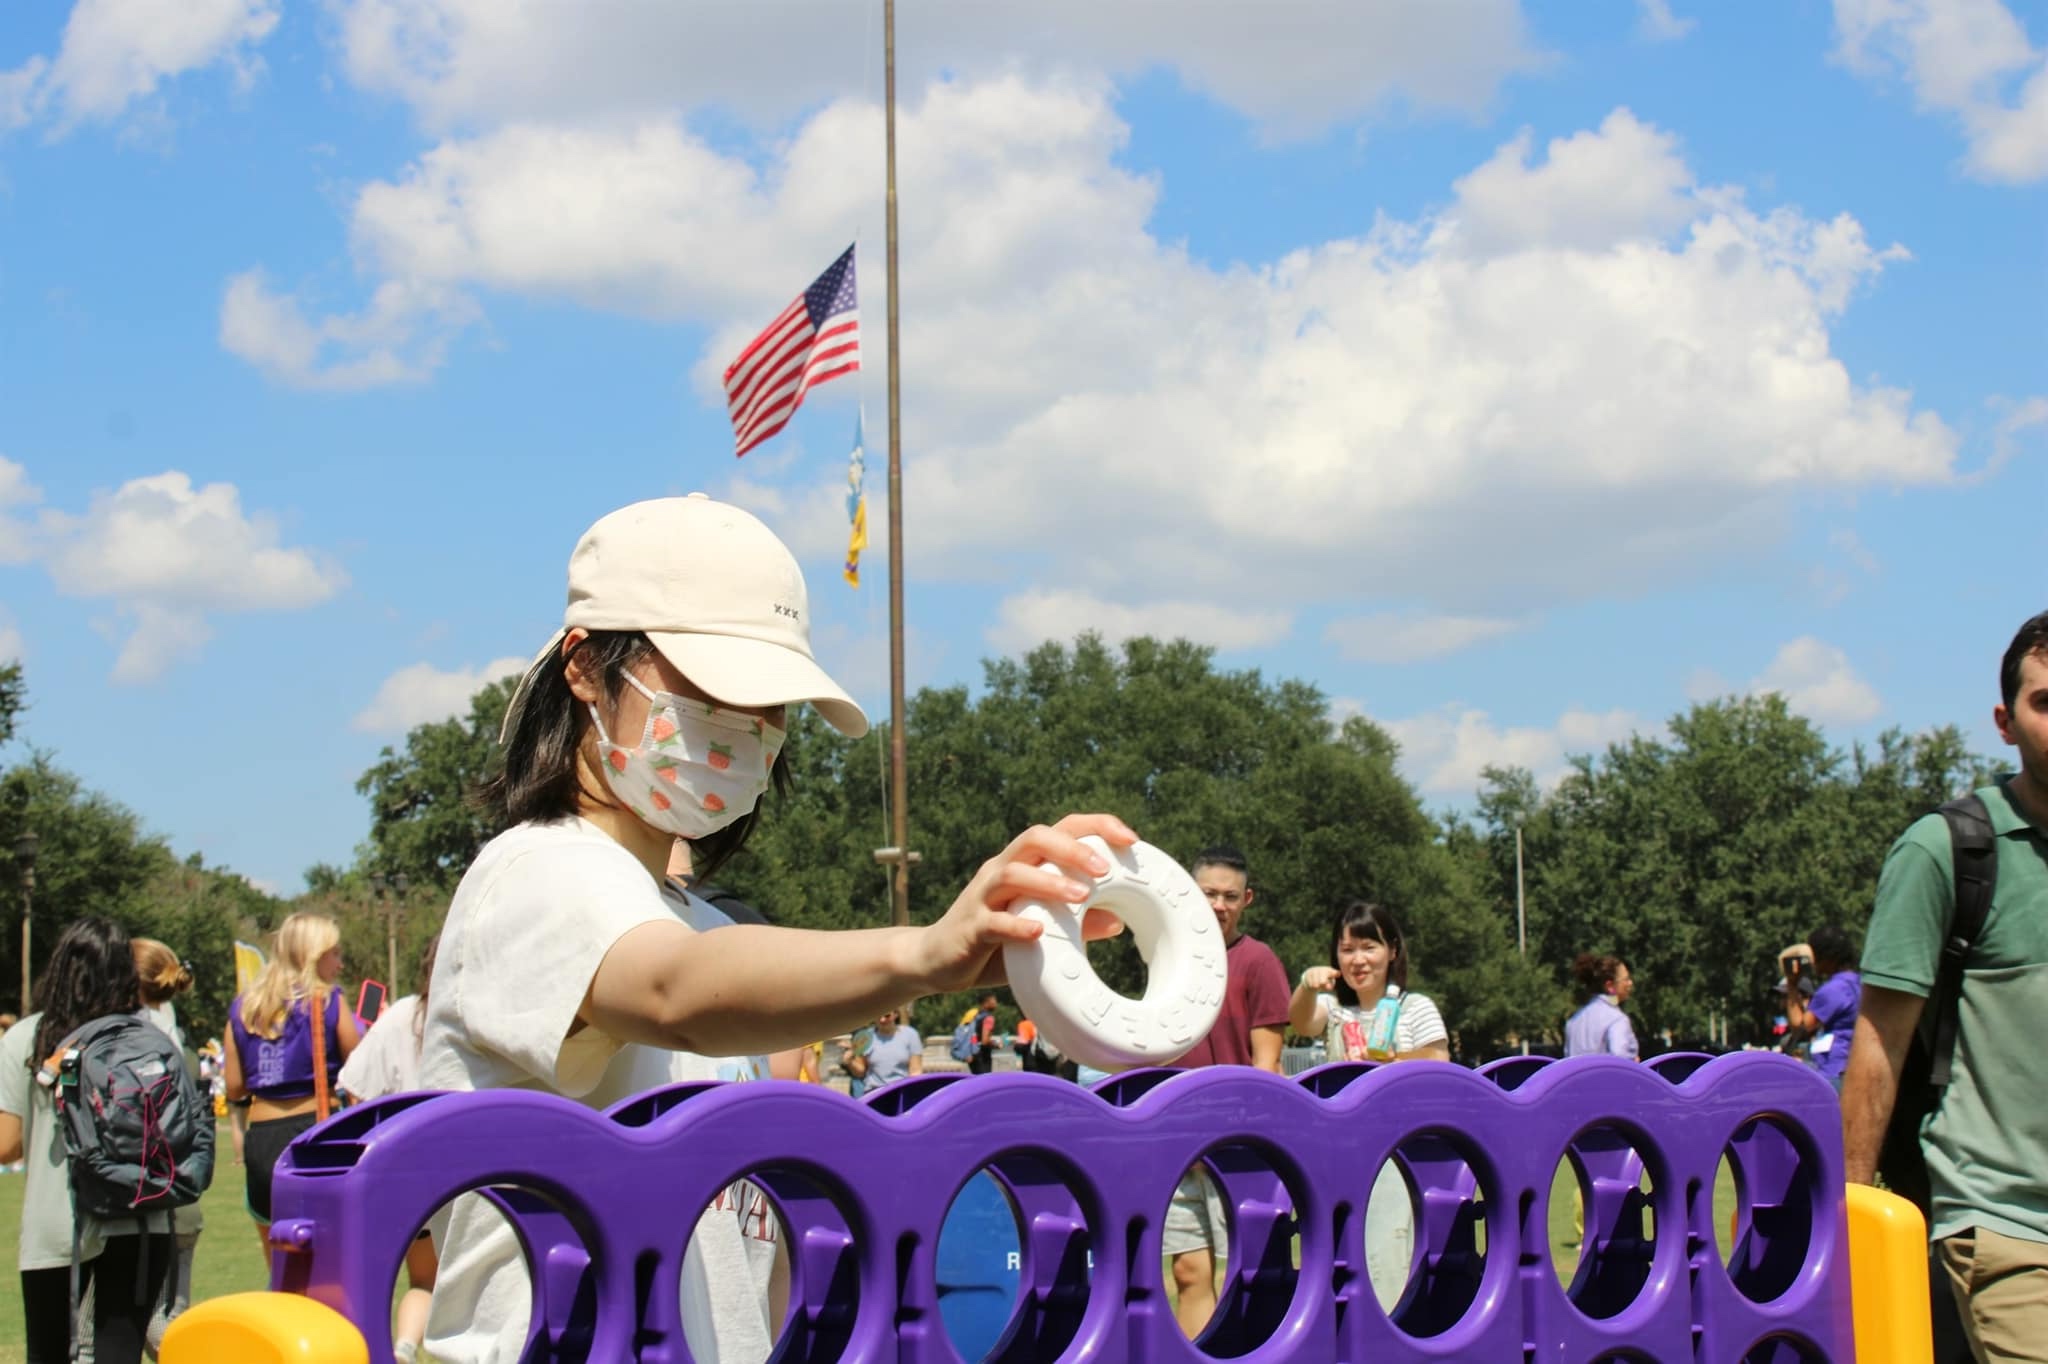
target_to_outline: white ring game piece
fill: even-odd
[[[1035,942],[1005,947],[1005,968],[1021,1007],[1050,1044],[1080,1064],[1111,1071],[1171,1064],[1207,1035],[1220,1012],[1226,985],[1225,946],[1214,914],[1191,875],[1159,848],[1141,842],[1119,851],[1092,834],[1081,839],[1112,863],[1083,905],[1026,900],[1013,912],[1044,924],[1044,931]],[[1082,931],[1085,908],[1107,909],[1123,922],[1149,969],[1144,998],[1124,997],[1102,982],[1087,960]]]

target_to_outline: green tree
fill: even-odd
[[[357,865],[394,874],[402,872],[421,886],[451,887],[484,844],[500,829],[499,817],[476,802],[475,793],[500,763],[497,734],[517,679],[507,679],[487,685],[472,698],[467,716],[418,726],[408,733],[402,752],[386,746],[376,763],[357,781],[357,791],[370,799],[371,825],[366,846],[358,850]]]
[[[0,665],[0,744],[6,743],[13,737],[17,715],[24,706],[25,702],[21,668],[17,662]]]
[[[1556,970],[1581,951],[1614,952],[1628,960],[1640,986],[1631,1007],[1652,1031],[1668,1030],[1682,1040],[1704,1041],[1714,1020],[1726,1020],[1730,1041],[1765,1040],[1776,1006],[1776,953],[1826,921],[1861,931],[1884,852],[1907,823],[1968,783],[1984,767],[1952,728],[1909,739],[1895,730],[1880,737],[1874,750],[1834,751],[1811,722],[1790,712],[1777,695],[1705,702],[1670,720],[1667,738],[1633,736],[1598,755],[1580,755],[1552,794],[1541,798],[1527,772],[1489,770],[1478,801],[1482,828],[1452,831],[1453,842],[1512,913],[1514,829],[1520,820],[1527,873],[1531,957]]]
[[[123,916],[131,932],[160,938],[194,968],[195,982],[191,992],[177,1001],[179,1021],[192,1045],[223,1033],[228,1004],[235,992],[234,941],[239,937],[254,937],[282,916],[283,904],[230,870],[207,867],[197,853],[181,862],[159,848],[147,877],[136,887]]]
[[[11,847],[23,831],[38,835],[31,936],[32,970],[39,974],[64,926],[80,916],[96,913],[138,923],[140,890],[169,854],[160,839],[143,833],[134,815],[111,799],[86,789],[75,776],[55,766],[48,754],[35,753],[26,761],[0,774],[0,846]],[[0,935],[0,998],[12,999],[19,993],[20,943],[18,931]]]
[[[979,697],[960,687],[922,690],[909,705],[912,844],[923,859],[913,880],[912,919],[926,923],[942,912],[975,869],[1021,829],[1079,809],[1113,812],[1185,863],[1211,843],[1232,842],[1246,853],[1259,895],[1247,916],[1246,929],[1272,946],[1292,973],[1326,958],[1329,920],[1339,899],[1361,895],[1394,905],[1410,927],[1422,987],[1438,992],[1448,1012],[1469,1008],[1483,1032],[1497,1024],[1480,963],[1504,945],[1413,794],[1394,772],[1395,745],[1363,718],[1332,726],[1322,694],[1304,684],[1215,669],[1212,651],[1186,642],[1132,639],[1119,652],[1085,634],[1070,647],[1049,643],[1021,659],[988,661]],[[806,720],[791,740],[797,794],[774,808],[745,855],[720,879],[781,922],[835,927],[888,922],[887,885],[870,854],[884,836],[878,735],[850,744]],[[1094,949],[1104,979],[1133,994],[1142,987],[1143,965],[1126,939]],[[967,1000],[929,1000],[915,1015],[921,1030],[949,1029]]]

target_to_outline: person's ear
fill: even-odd
[[[577,627],[568,631],[559,645],[559,653],[566,683],[573,696],[587,704],[595,704],[603,694],[602,679],[597,668],[579,648],[589,637],[587,630]]]
[[[2016,745],[2018,740],[2013,724],[2010,710],[2002,702],[1994,706],[1993,715],[1994,725],[2006,745]]]

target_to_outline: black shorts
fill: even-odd
[[[276,1164],[291,1141],[312,1128],[318,1121],[317,1114],[310,1112],[292,1117],[250,1122],[243,1141],[247,1183],[246,1200],[250,1212],[258,1221],[267,1224],[272,1220],[271,1201],[273,1174]]]

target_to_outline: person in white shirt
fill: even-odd
[[[419,1077],[425,1019],[439,938],[437,934],[423,948],[418,975],[418,991],[390,1003],[366,1031],[338,1074],[337,1086],[357,1103],[420,1089]],[[410,1364],[416,1359],[427,1328],[432,1293],[438,1274],[438,1260],[430,1234],[422,1229],[408,1249],[405,1259],[409,1285],[395,1312],[393,1330],[396,1364]]]
[[[765,1054],[847,1031],[906,999],[1000,981],[1004,944],[1035,939],[1040,928],[1006,911],[1026,897],[1082,902],[1107,863],[1078,839],[1090,833],[1127,847],[1137,836],[1114,816],[1075,816],[1022,833],[983,866],[933,925],[827,933],[734,923],[705,903],[663,883],[674,838],[689,839],[694,871],[707,880],[745,844],[770,786],[787,786],[786,708],[808,701],[835,730],[856,737],[868,728],[861,710],[812,658],[806,588],[794,558],[766,526],[742,510],[697,495],[636,503],[599,519],[571,554],[564,626],[542,650],[507,706],[503,773],[483,792],[505,827],[466,870],[445,918],[425,1029],[421,1085],[434,1089],[522,1088],[564,1095],[597,1108],[674,1081],[766,1074]],[[478,1195],[463,1196],[435,1222],[441,1264],[425,1351],[442,1364],[517,1359],[531,1322],[526,1270],[513,1231]],[[776,1226],[739,1187],[700,1218],[685,1261],[681,1299],[688,1346],[702,1362],[766,1357],[782,1322],[769,1292]],[[1113,919],[1095,914],[1092,935],[1117,931]]]

